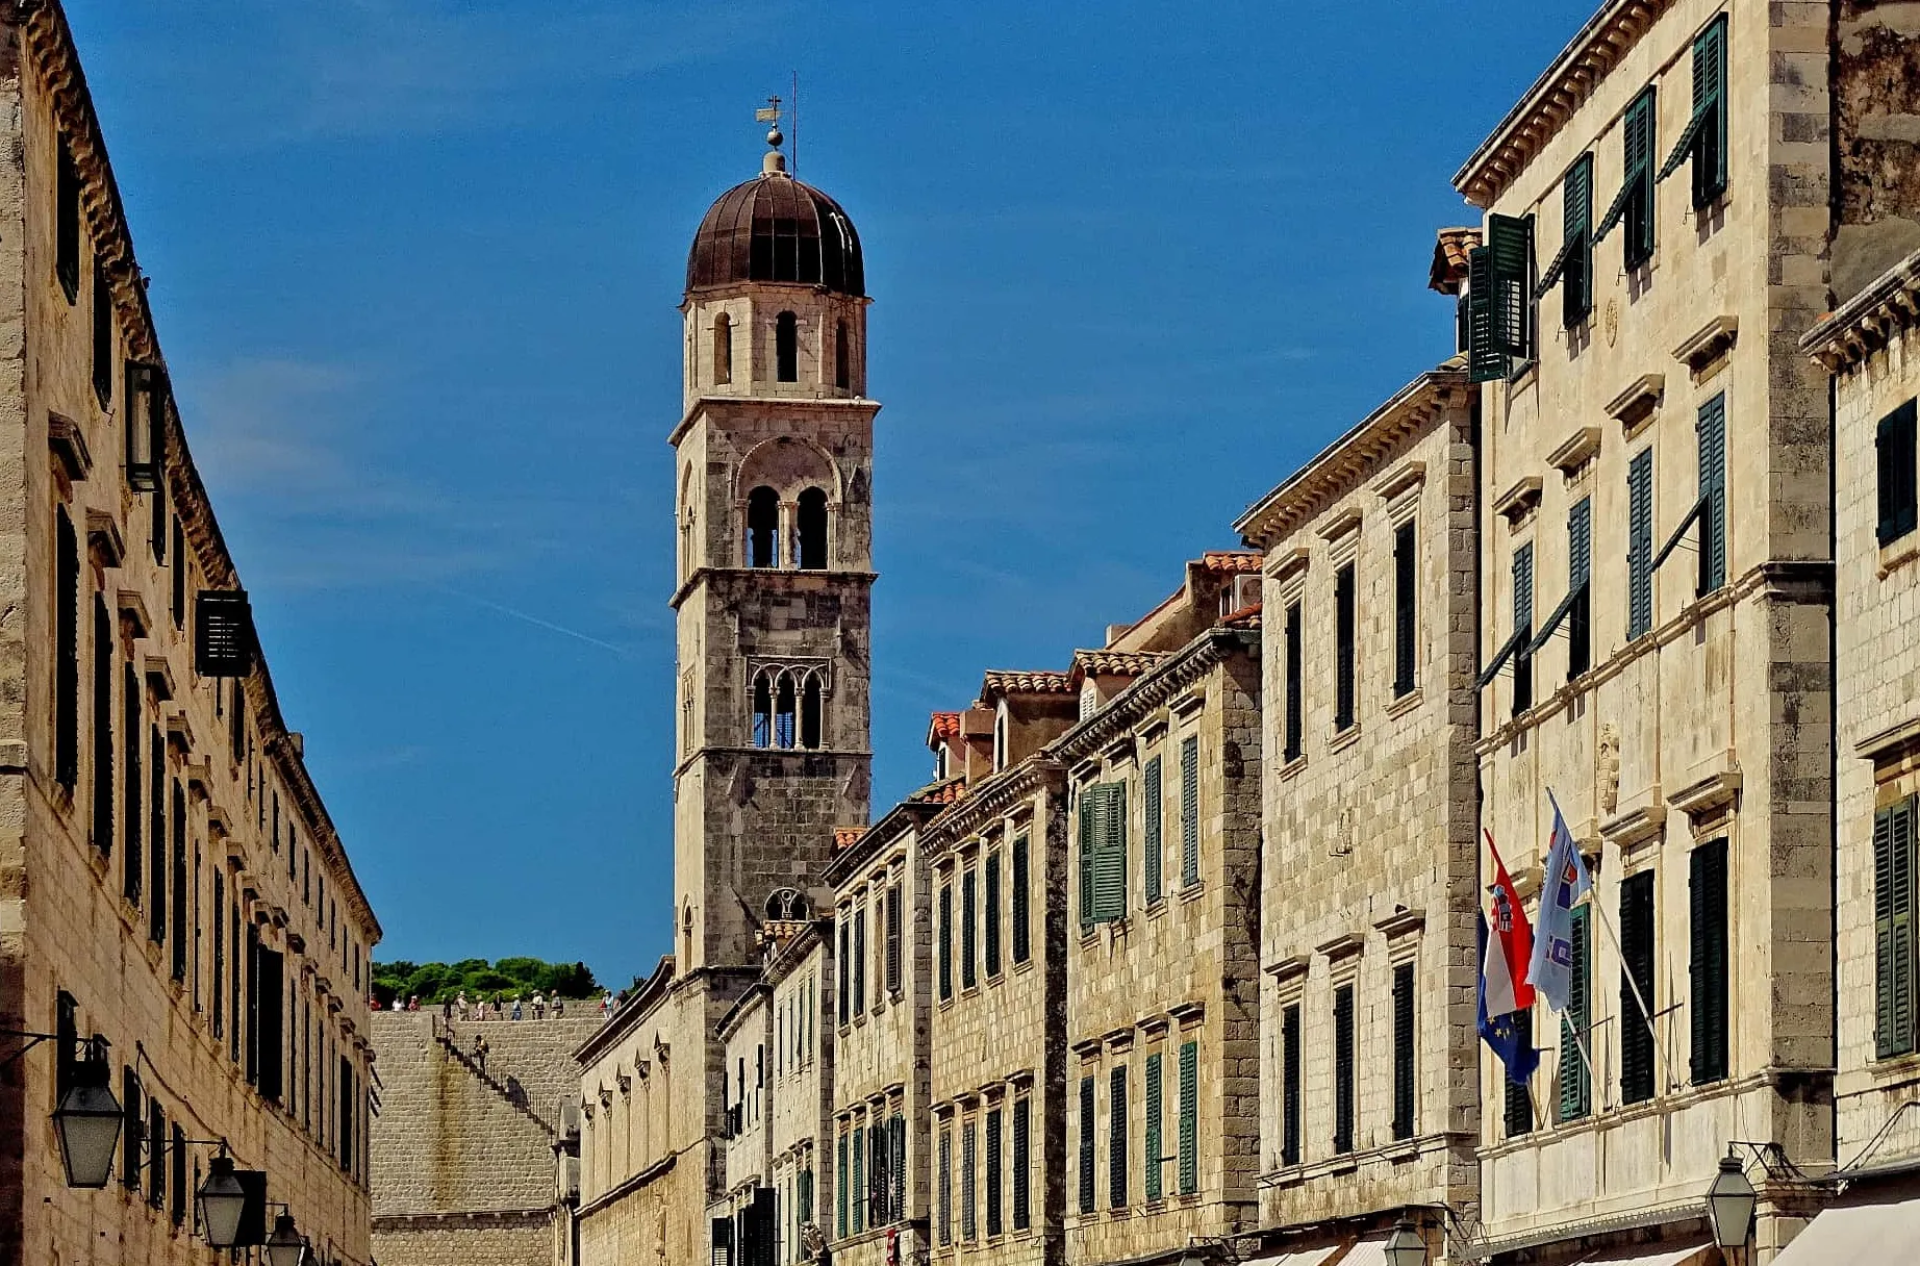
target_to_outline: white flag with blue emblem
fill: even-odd
[[[1566,1011],[1570,998],[1572,959],[1572,907],[1593,887],[1583,857],[1566,824],[1556,800],[1548,793],[1553,809],[1553,830],[1542,883],[1539,909],[1527,979],[1555,1012]]]

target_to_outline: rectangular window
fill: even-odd
[[[1302,1108],[1301,1008],[1296,1002],[1283,1008],[1281,1030],[1282,1043],[1281,1094],[1281,1164],[1291,1166],[1301,1162]]]
[[[1080,1079],[1079,1092],[1079,1145],[1078,1149],[1079,1179],[1079,1213],[1091,1214],[1095,1207],[1095,1078],[1088,1074]]]
[[[171,613],[174,626],[177,630],[184,628],[186,608],[187,574],[183,526],[179,518],[175,516],[171,518],[173,567],[171,574]]]
[[[985,974],[991,979],[1001,973],[1001,856],[996,850],[984,862],[983,945]]]
[[[1561,286],[1563,328],[1572,329],[1585,321],[1592,311],[1593,175],[1593,155],[1589,152],[1580,156],[1567,171],[1562,183],[1563,230],[1561,251],[1543,275],[1535,294],[1536,300],[1557,284]]]
[[[79,755],[79,670],[78,627],[80,599],[80,564],[78,543],[73,523],[64,507],[56,508],[56,582],[54,599],[56,648],[55,735],[55,778],[70,795],[77,783]]]
[[[1303,636],[1301,604],[1296,601],[1286,606],[1284,640],[1285,700],[1283,759],[1288,762],[1299,759],[1303,751],[1304,721],[1303,701],[1301,696],[1303,673]]]
[[[91,837],[94,846],[104,855],[111,855],[115,833],[114,810],[114,738],[112,693],[114,654],[114,626],[105,598],[96,594],[93,613],[92,682],[92,751],[93,755]]]
[[[213,1036],[218,1039],[224,1035],[225,946],[225,884],[218,865],[215,865],[212,889],[212,967],[211,1022]]]
[[[92,382],[100,406],[104,409],[111,405],[114,372],[112,363],[114,322],[111,284],[103,263],[96,256],[92,294]],[[161,457],[157,452],[153,459],[157,464]]]
[[[187,815],[185,790],[177,779],[172,783],[171,818],[171,891],[172,895],[171,974],[174,981],[185,982],[188,958],[188,925],[190,901],[187,868]]]
[[[1393,1104],[1392,1132],[1395,1139],[1409,1139],[1415,1135],[1416,1042],[1414,979],[1414,964],[1404,963],[1394,966],[1392,992],[1393,1053]]]
[[[853,1012],[856,1017],[863,1016],[866,1011],[866,966],[867,944],[866,938],[867,908],[863,903],[854,910],[852,967],[853,983]]]
[[[1028,961],[1030,956],[1029,907],[1029,838],[1023,835],[1016,838],[1012,847],[1011,904],[1010,916],[1011,924],[1012,959],[1016,964]]]
[[[1394,694],[1396,698],[1405,696],[1415,688],[1417,620],[1417,565],[1415,523],[1408,521],[1395,530],[1394,555],[1395,579],[1395,669]]]
[[[1515,217],[1493,214],[1487,220],[1487,244],[1469,252],[1468,307],[1469,376],[1474,382],[1503,380],[1534,359],[1533,262],[1533,217]]]
[[[1180,1111],[1178,1122],[1178,1180],[1180,1194],[1194,1194],[1198,1189],[1197,1123],[1197,1041],[1187,1041],[1180,1046],[1178,1056]]]
[[[1199,742],[1197,736],[1189,736],[1183,739],[1181,746],[1181,808],[1182,884],[1187,888],[1199,883]]]
[[[864,1127],[856,1126],[852,1132],[851,1146],[850,1197],[849,1232],[853,1235],[860,1235],[865,1228],[864,1211],[866,1203],[861,1194],[864,1190],[864,1154],[865,1132]]]
[[[944,884],[939,893],[937,962],[939,999],[944,1001],[953,997],[952,884]]]
[[[952,1244],[952,1138],[950,1129],[943,1128],[940,1133],[938,1147],[937,1198],[937,1240],[942,1245]]]
[[[1002,1149],[1003,1114],[1001,1109],[996,1108],[987,1111],[985,1125],[985,1155],[986,1169],[985,1206],[986,1234],[990,1237],[1000,1236],[1004,1230],[1002,1195],[1003,1188]]]
[[[1109,1128],[1109,1208],[1118,1209],[1126,1207],[1128,1200],[1128,1147],[1127,1114],[1129,1109],[1126,1065],[1120,1065],[1110,1069]]]
[[[1502,1075],[1505,1100],[1504,1106],[1505,1128],[1508,1137],[1520,1137],[1533,1132],[1534,1117],[1529,1085],[1516,1082]],[[1520,1049],[1530,1048],[1532,1044],[1532,1010],[1521,1010],[1513,1014],[1514,1027]]]
[[[1120,920],[1126,912],[1126,788],[1124,783],[1090,785],[1080,792],[1079,813],[1081,869],[1081,919],[1083,930],[1095,923]]]
[[[1591,498],[1583,498],[1570,509],[1568,522],[1570,599],[1566,620],[1568,640],[1568,680],[1574,680],[1591,667]]]
[[[186,1135],[180,1124],[176,1120],[170,1127],[170,1148],[171,1170],[169,1213],[170,1221],[177,1227],[183,1224],[186,1216],[188,1195],[188,1159]]]
[[[844,1134],[838,1136],[835,1177],[837,1238],[845,1239],[848,1235],[850,1198],[849,1163],[849,1137]],[[943,1133],[941,1150],[942,1221],[942,1243],[947,1241],[944,1204],[947,1184],[946,1174],[948,1154],[947,1138]]]
[[[1690,962],[1691,1076],[1696,1086],[1726,1079],[1729,1061],[1729,932],[1727,840],[1719,838],[1699,845],[1690,853]]]
[[[165,788],[165,741],[158,726],[149,728],[148,835],[149,937],[156,944],[165,944],[168,918],[167,893],[168,861]]]
[[[1882,419],[1878,425],[1876,439],[1878,529],[1877,542],[1883,546],[1912,532],[1920,522],[1920,473],[1916,467],[1916,401],[1909,400]]]
[[[1591,956],[1589,906],[1581,905],[1571,912],[1569,1004],[1561,1019],[1559,1119],[1564,1122],[1582,1119],[1591,1112],[1591,1082],[1587,1058],[1581,1053],[1584,1045],[1590,1053],[1591,1036],[1590,997]]]
[[[123,1187],[137,1191],[141,1180],[143,1113],[141,1084],[132,1066],[124,1066],[121,1093],[122,1106],[121,1179]]]
[[[1014,1101],[1012,1127],[1012,1223],[1016,1231],[1029,1229],[1031,1225],[1030,1202],[1030,1186],[1031,1172],[1030,1133],[1031,1099],[1023,1097]]]
[[[1156,754],[1144,764],[1142,776],[1143,802],[1143,876],[1146,903],[1150,905],[1163,898],[1163,802],[1164,774],[1162,757]]]
[[[1515,550],[1512,561],[1513,593],[1512,597],[1515,649],[1512,656],[1513,682],[1513,711],[1516,716],[1530,708],[1533,700],[1532,635],[1534,588],[1533,581],[1533,548],[1531,543],[1524,543]]]
[[[81,234],[81,196],[80,179],[67,135],[60,133],[57,138],[55,271],[58,283],[70,305],[76,301],[79,281]]]
[[[1624,222],[1626,235],[1623,251],[1623,267],[1630,272],[1651,258],[1655,248],[1655,190],[1656,174],[1653,151],[1656,111],[1655,87],[1649,85],[1628,106],[1622,119],[1623,179],[1620,191],[1593,233],[1596,242]]]
[[[258,950],[255,970],[259,981],[255,1022],[258,1032],[258,1087],[263,1098],[277,1103],[283,1094],[284,1000],[284,958],[281,953],[263,946]]]
[[[977,1208],[977,1123],[972,1117],[963,1121],[961,1156],[961,1228],[963,1240],[970,1242],[978,1239]]]
[[[147,1138],[148,1156],[148,1204],[156,1210],[165,1206],[167,1186],[167,1169],[165,1153],[167,1141],[166,1113],[157,1100],[149,1097]]]
[[[1654,1041],[1649,1019],[1641,1009],[1638,998],[1644,998],[1648,1009],[1657,1007],[1654,992],[1655,942],[1655,903],[1654,872],[1648,871],[1626,877],[1620,887],[1620,934],[1623,963],[1620,993],[1622,1102],[1637,1103],[1654,1097],[1656,1082]]]
[[[885,985],[889,994],[898,994],[901,989],[903,912],[902,907],[903,891],[901,885],[896,883],[889,888],[886,895],[886,954]]]
[[[1161,1200],[1163,1195],[1162,1137],[1163,1103],[1163,1055],[1156,1050],[1146,1057],[1144,1074],[1145,1112],[1143,1147],[1143,1174],[1145,1199],[1150,1203]]]
[[[1709,207],[1727,188],[1726,19],[1724,14],[1716,18],[1694,41],[1692,52],[1692,112],[1682,136],[1656,176],[1661,181],[1674,173],[1683,163],[1692,162],[1692,204],[1697,210]]]
[[[961,925],[961,985],[963,990],[975,988],[977,982],[977,937],[978,887],[976,870],[969,866],[962,874]]]
[[[839,947],[840,967],[838,983],[838,1023],[843,1026],[850,1024],[852,1015],[851,996],[851,910],[843,910],[840,919],[840,942]]]
[[[1355,565],[1350,563],[1338,570],[1335,586],[1336,684],[1335,731],[1339,732],[1351,727],[1355,720],[1355,680],[1356,590]]]
[[[1630,462],[1628,483],[1629,535],[1627,557],[1629,572],[1629,641],[1651,630],[1653,617],[1652,587],[1653,455],[1650,447],[1635,455]]]
[[[1699,573],[1697,593],[1704,595],[1720,588],[1726,581],[1727,553],[1727,509],[1725,443],[1725,399],[1722,393],[1701,406],[1697,418],[1699,515]]]
[[[133,663],[126,663],[122,675],[123,737],[125,758],[123,784],[125,851],[123,858],[123,892],[126,898],[137,905],[142,900],[144,856],[141,845],[143,815],[141,754],[143,723],[142,688]]]
[[[1355,1079],[1354,1056],[1354,987],[1350,984],[1338,987],[1334,994],[1333,1028],[1334,1086],[1334,1119],[1333,1150],[1337,1155],[1353,1151]]]
[[[1876,979],[1876,1057],[1883,1059],[1912,1053],[1916,1049],[1915,1002],[1916,974],[1914,924],[1915,823],[1916,799],[1909,797],[1877,811],[1874,826],[1874,903]]]

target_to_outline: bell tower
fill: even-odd
[[[870,642],[872,437],[879,405],[866,397],[866,298],[859,236],[837,202],[787,173],[776,127],[760,174],[722,194],[707,212],[691,248],[684,300],[684,413],[669,439],[676,452],[677,628],[674,951],[679,975],[758,963],[754,933],[775,894],[793,888],[813,899],[836,825],[867,822],[870,791]]]

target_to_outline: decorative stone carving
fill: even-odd
[[[1611,723],[1604,723],[1600,729],[1596,753],[1596,778],[1602,818],[1613,816],[1618,804],[1619,776],[1619,736],[1617,728]]]

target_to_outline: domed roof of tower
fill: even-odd
[[[785,169],[784,157],[776,152],[767,154],[763,173],[726,191],[709,208],[695,236],[689,256],[686,285],[688,292],[745,282],[786,283],[819,286],[839,294],[865,298],[863,258],[857,231],[839,204],[827,194],[794,178]]]

